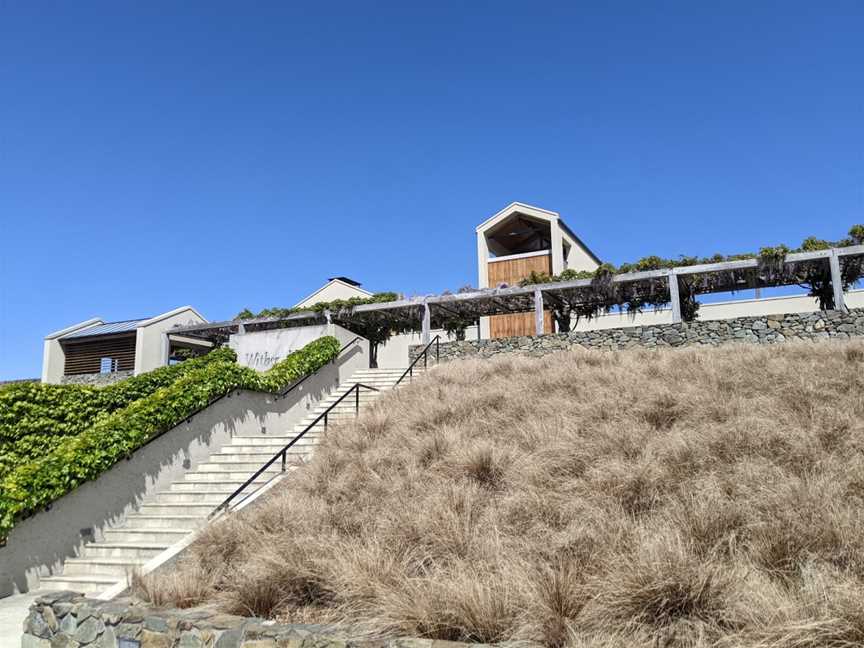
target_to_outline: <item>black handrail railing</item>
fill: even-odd
[[[323,419],[325,430],[328,425],[328,416],[330,412],[353,392],[355,396],[355,416],[359,415],[359,402],[360,388],[378,392],[378,388],[358,382],[352,385],[349,389],[330,405],[284,447],[279,451],[246,481],[211,512],[208,518],[212,518],[222,510],[227,509],[230,503],[274,463],[281,458],[281,472],[285,472],[287,465],[287,451]]]
[[[278,395],[281,398],[285,396],[299,386],[309,378],[318,372],[314,372],[304,376],[299,380],[280,391]],[[363,338],[359,336],[355,336],[354,338],[344,345],[330,363],[334,362],[352,345],[356,342],[362,340]]]
[[[409,378],[409,382],[413,381],[413,371],[414,367],[422,357],[424,369],[428,367],[428,352],[433,343],[435,346],[435,352],[436,364],[440,359],[440,335],[436,335],[423,349],[400,377],[394,384],[394,388],[399,385],[407,375]]]

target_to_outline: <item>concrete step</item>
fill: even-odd
[[[242,453],[222,454],[215,454],[210,456],[208,463],[215,464],[226,464],[250,462],[258,464],[259,466],[275,456],[282,450],[277,449],[271,452]],[[301,458],[303,459],[311,457],[313,448],[310,448],[305,451],[298,451],[291,448],[286,453],[288,460],[295,458]],[[202,468],[205,465],[201,464]]]
[[[250,464],[251,468],[242,470],[222,470],[204,471],[200,470],[193,472],[184,474],[185,483],[194,484],[218,482],[222,483],[227,482],[236,482],[235,489],[239,487],[257,471],[261,466],[260,464],[254,465]],[[281,473],[281,464],[270,467],[260,475],[256,482],[263,485],[267,480],[263,477],[269,478],[277,475]]]
[[[177,529],[189,531],[199,527],[206,519],[206,515],[148,515],[135,513],[137,514],[130,514],[127,518],[127,525],[132,528],[149,529]]]
[[[116,529],[107,529],[104,533],[105,540],[112,543],[153,543],[173,545],[191,532],[191,529],[182,530],[180,529],[158,529],[144,528],[124,527]]]
[[[141,506],[138,513],[145,516],[176,516],[205,517],[213,511],[213,506],[208,504],[194,503],[187,503],[153,504],[149,503]]]
[[[87,544],[84,549],[84,557],[93,559],[116,558],[133,561],[138,559],[146,561],[154,557],[169,547],[171,545],[145,542],[135,543],[119,543],[97,542]]]
[[[231,473],[243,473],[250,476],[263,466],[271,457],[260,462],[254,461],[210,462],[200,464],[198,469],[195,473],[209,472],[220,473],[230,472]],[[268,467],[263,474],[269,474],[273,472],[281,472],[281,457]],[[286,459],[287,462],[301,462],[305,459],[303,455],[289,455]]]
[[[241,487],[251,475],[247,474],[242,478],[231,478],[225,473],[218,473],[221,479],[215,478],[211,480],[188,480],[175,482],[171,484],[169,488],[170,492],[182,492],[187,493],[200,491],[203,489],[207,491],[225,493],[226,495]],[[266,478],[259,478],[247,486],[247,490],[252,491],[267,483],[269,476]],[[206,486],[201,486],[203,481]]]
[[[297,434],[293,432],[293,429],[286,429],[282,435],[270,437],[262,441],[253,442],[249,442],[248,438],[236,441],[222,447],[220,452],[235,452],[237,448],[246,448],[258,446],[284,447],[296,438]],[[301,449],[307,446],[312,446],[318,444],[317,431],[311,431],[296,441],[293,447]]]
[[[212,490],[193,489],[186,491],[165,491],[156,495],[154,504],[159,505],[164,503],[175,504],[189,503],[212,506],[213,508],[219,504],[239,486],[239,484],[232,489]],[[244,491],[250,493],[257,489],[257,486]]]
[[[234,439],[243,439],[240,441],[235,441],[230,445],[224,447],[231,448],[238,446],[246,447],[249,446],[274,446],[283,447],[292,441],[296,436],[296,434],[285,434],[287,435],[260,437],[234,437]],[[298,441],[299,446],[306,445],[313,445],[317,442],[321,432],[317,431],[311,431]]]
[[[356,399],[356,394],[353,390],[341,390],[327,396],[316,403],[316,409],[330,404],[344,397],[344,400],[352,400]],[[372,390],[360,388],[360,402],[374,400],[380,396],[379,392]],[[385,384],[393,384],[390,382],[376,381]],[[369,383],[363,383],[375,387],[378,385],[372,385]],[[351,396],[344,396],[350,392]]]
[[[339,419],[339,420],[354,419],[357,413],[353,405],[349,408],[335,408],[329,412],[327,414],[328,421]],[[314,414],[303,419],[297,424],[297,428],[301,426],[304,428],[310,426],[321,414]],[[365,408],[360,407],[360,412],[365,411]],[[319,423],[323,425],[324,420],[322,418]]]
[[[97,576],[102,577],[112,577],[116,580],[121,580],[131,575],[132,571],[145,563],[147,559],[105,558],[86,558],[72,558],[65,560],[62,577]]]
[[[100,576],[92,575],[90,576],[58,576],[44,577],[40,579],[40,588],[50,591],[55,590],[70,590],[85,594],[96,594],[100,593],[123,579],[119,579],[111,576]]]
[[[241,461],[246,461],[245,457],[253,456],[257,458],[262,457],[271,458],[283,449],[285,445],[277,445],[269,446],[263,445],[261,446],[242,446],[226,448],[224,453],[216,454],[210,456],[209,461],[214,462],[219,462],[224,461],[216,457],[239,457]],[[306,455],[314,452],[318,444],[303,446],[292,446],[288,451],[288,455]]]

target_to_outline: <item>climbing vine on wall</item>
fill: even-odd
[[[589,319],[616,309],[635,315],[646,307],[656,308],[668,305],[670,298],[667,278],[661,277],[633,282],[612,282],[613,275],[750,259],[758,259],[757,274],[766,285],[798,285],[808,290],[808,294],[819,300],[820,308],[828,310],[835,307],[829,266],[824,258],[790,265],[785,260],[790,253],[815,251],[864,244],[864,224],[851,227],[848,237],[836,242],[807,237],[799,248],[791,249],[784,245],[762,248],[759,252],[724,256],[719,254],[708,257],[683,256],[675,259],[647,256],[635,262],[616,266],[605,263],[592,272],[567,270],[556,276],[534,272],[520,282],[522,286],[590,278],[590,285],[550,299],[552,313],[561,332],[568,332],[572,324],[584,317]],[[753,270],[731,270],[724,272],[679,276],[679,291],[682,319],[692,322],[698,315],[697,294],[724,291],[734,292],[747,282],[746,274]],[[841,274],[843,289],[847,290],[864,276],[864,256],[850,256],[843,259]]]
[[[146,374],[102,389],[75,385],[64,386],[31,384],[24,386],[14,385],[0,389],[0,463],[0,540],[6,535],[16,520],[38,511],[83,483],[93,479],[155,437],[168,430],[218,398],[237,388],[274,392],[315,371],[338,356],[339,344],[335,338],[327,336],[314,341],[283,359],[266,372],[260,373],[237,364],[234,352],[228,348],[217,349],[206,356]]]

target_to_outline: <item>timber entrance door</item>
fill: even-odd
[[[529,276],[531,272],[551,274],[551,253],[538,254],[509,259],[490,259],[488,266],[488,278],[490,286],[496,286],[502,283],[506,283],[511,286],[519,285],[519,281]],[[535,336],[535,321],[533,312],[490,316],[490,337],[497,338],[520,336]],[[554,333],[552,317],[550,311],[545,311],[544,316],[544,333]]]

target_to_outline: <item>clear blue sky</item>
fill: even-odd
[[[662,255],[732,253],[782,241],[796,245],[808,234],[837,239],[864,214],[864,2],[618,3],[312,3],[42,2],[0,1],[0,379],[39,375],[44,334],[95,315],[111,320],[147,316],[190,303],[211,319],[229,318],[241,309],[292,304],[334,274],[353,276],[370,289],[420,294],[476,283],[474,226],[514,199],[558,211],[600,257],[618,263],[653,253]]]

